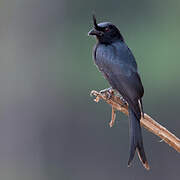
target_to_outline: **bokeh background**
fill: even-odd
[[[103,102],[96,104],[89,95],[91,89],[100,90],[109,86],[93,64],[92,57],[92,49],[96,39],[88,37],[87,32],[92,28],[92,12],[96,13],[98,21],[111,21],[119,27],[128,45],[136,57],[145,90],[143,101],[145,111],[180,138],[180,121],[179,117],[180,99],[180,17],[180,0],[153,0],[149,1],[139,0],[103,1],[89,0],[0,0],[0,7],[0,180],[33,180],[37,179],[48,180],[98,180],[121,179],[125,180],[178,179],[180,175],[180,155],[157,137],[143,129],[144,144],[151,169],[149,173],[143,168],[136,155],[131,168],[126,167],[129,154],[129,138],[127,117],[119,113],[114,127],[110,129],[108,125],[111,115],[111,107]]]

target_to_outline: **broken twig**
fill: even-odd
[[[173,134],[164,127],[158,123],[148,115],[144,113],[144,119],[142,116],[140,121],[141,123],[141,125],[149,131],[158,136],[165,142],[170,146],[180,153],[180,139]],[[112,106],[112,117],[110,123],[109,122],[110,127],[112,127],[115,121],[115,110],[121,111],[122,112],[127,115],[128,115],[128,105],[123,102],[121,98],[113,93],[112,93],[110,98],[108,98],[107,93],[101,93],[93,90],[90,95],[94,95],[96,97],[94,101],[97,102],[101,99],[105,100],[104,101]]]

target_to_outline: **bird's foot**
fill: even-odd
[[[122,100],[123,106],[127,106],[128,104],[126,100],[121,96],[120,97],[121,102]]]
[[[100,91],[101,94],[105,94],[106,98],[109,99],[111,98],[114,92],[113,88],[111,87],[109,88],[107,88]]]

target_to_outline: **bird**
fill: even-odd
[[[95,15],[93,15],[93,28],[89,31],[88,36],[96,36],[97,42],[94,47],[93,52],[93,58],[95,63],[99,70],[103,74],[105,78],[109,83],[112,89],[116,90],[123,98],[128,104],[129,119],[130,149],[130,153],[128,163],[128,167],[130,167],[136,151],[137,151],[140,160],[145,168],[149,171],[149,165],[146,156],[144,148],[143,143],[142,133],[140,124],[141,114],[144,118],[142,99],[144,93],[144,89],[142,83],[138,70],[137,64],[135,58],[133,54],[127,45],[119,29],[115,25],[110,22],[105,22],[97,23]]]

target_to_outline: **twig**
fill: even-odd
[[[145,114],[144,113],[144,117],[145,118],[141,117],[141,125],[149,131],[158,136],[165,142],[168,144],[178,152],[180,153],[180,139],[173,134],[164,127],[151,118],[149,115]],[[93,90],[90,95],[94,95],[96,97],[95,100],[97,102],[101,99],[105,100],[104,101],[112,106],[112,118],[110,124],[109,122],[110,127],[112,127],[114,123],[115,119],[115,110],[121,111],[122,112],[127,115],[128,115],[128,105],[123,102],[119,96],[114,95],[114,93],[112,93],[110,98],[107,98],[110,96],[106,93],[101,93]]]

